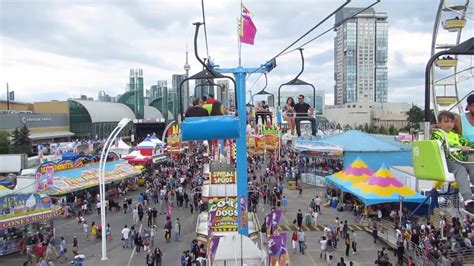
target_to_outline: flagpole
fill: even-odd
[[[238,29],[238,51],[239,63],[239,67],[241,67],[241,42],[240,38],[242,33],[242,16],[243,4],[242,0],[240,2],[240,17]]]

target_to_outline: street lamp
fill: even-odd
[[[106,251],[106,227],[105,204],[105,166],[110,148],[112,144],[116,138],[119,134],[132,119],[127,118],[123,118],[118,124],[117,126],[111,133],[107,139],[102,149],[99,164],[99,185],[101,208],[101,222],[102,230],[101,234],[102,240],[102,255],[101,260],[107,260]]]

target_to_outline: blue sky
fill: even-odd
[[[184,73],[186,42],[192,53],[193,22],[202,21],[201,6],[199,0],[179,1],[68,1],[22,1],[2,0],[0,4],[0,90],[5,91],[7,81],[19,101],[61,100],[85,94],[97,98],[97,91],[104,91],[111,95],[124,93],[130,68],[143,68],[146,89],[160,80],[167,80],[171,85],[171,74]],[[438,4],[438,0],[383,0],[374,9],[388,14],[389,28],[389,101],[400,101],[421,104],[424,80],[423,76],[425,65],[429,57],[434,20]],[[244,66],[258,66],[272,57],[344,2],[340,0],[303,0],[297,1],[271,0],[243,1],[254,15],[254,22],[258,28],[254,46],[242,44],[242,61]],[[210,57],[222,67],[232,67],[238,65],[236,23],[239,12],[240,1],[207,1],[205,7]],[[302,79],[326,91],[326,103],[333,103],[333,40],[335,32],[331,31],[323,37],[305,47],[306,67]],[[274,92],[281,83],[289,81],[299,72],[300,60],[296,52],[277,58],[278,67],[268,74],[269,90]],[[254,74],[248,78],[247,88],[253,87],[254,92],[264,86],[264,79],[255,82],[258,75]],[[308,36],[312,38],[332,26],[334,22],[332,18]],[[470,19],[461,39],[474,36],[474,24]],[[201,69],[194,56],[190,53],[191,74]],[[472,80],[461,83],[461,91],[466,92],[474,87]],[[353,0],[349,6],[360,7],[368,5],[371,1]],[[207,57],[202,31],[199,51],[202,57]],[[461,64],[472,65],[471,58],[463,58]],[[1,98],[5,99],[5,93],[1,92]],[[472,7],[469,11],[472,16]]]

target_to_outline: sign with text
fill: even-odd
[[[230,198],[214,198],[209,201],[210,207],[208,212],[216,212],[211,222],[212,226],[212,230],[218,232],[226,232],[237,231],[238,229],[237,223],[238,217],[237,204],[237,200],[235,196]]]
[[[218,172],[211,172],[210,179],[210,183],[213,184],[235,184],[236,182],[236,175],[235,171],[220,171]]]

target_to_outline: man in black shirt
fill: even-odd
[[[202,103],[201,99],[197,98],[193,100],[193,106],[188,108],[186,111],[185,116],[185,118],[192,117],[198,117],[209,116],[209,112],[205,109],[202,107]]]
[[[298,98],[298,102],[299,103],[295,104],[294,109],[296,113],[295,123],[298,136],[301,136],[301,131],[300,122],[304,120],[309,121],[311,122],[312,134],[314,136],[316,136],[316,121],[312,114],[314,110],[309,104],[304,102],[304,96],[299,94]]]

